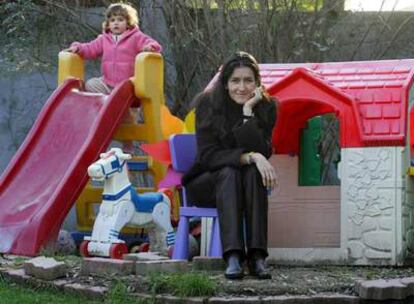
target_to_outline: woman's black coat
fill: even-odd
[[[224,121],[219,130],[211,116],[212,110],[212,106],[208,96],[204,96],[200,100],[196,109],[196,126],[197,154],[195,164],[183,177],[182,181],[184,186],[194,178],[207,171],[215,171],[226,166],[241,167],[240,158],[242,153],[251,152],[258,152],[268,158],[272,155],[272,146],[271,141],[273,128],[275,124],[277,115],[276,106],[276,100],[272,99],[268,100],[264,99],[254,106],[253,110],[254,116],[246,121],[243,120],[243,115],[242,106],[228,99],[224,112],[217,114],[217,118]]]

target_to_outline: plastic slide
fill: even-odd
[[[60,228],[67,214],[88,180],[87,167],[97,159],[100,153],[106,149],[119,122],[130,105],[135,99],[133,84],[129,80],[123,83],[108,96],[100,94],[88,93],[80,91],[82,84],[81,80],[69,79],[62,84],[52,95],[46,103],[25,140],[0,178],[0,252],[31,256],[37,254],[42,247],[52,240],[56,239]]]

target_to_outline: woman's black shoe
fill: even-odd
[[[241,267],[239,255],[235,253],[234,253],[230,255],[229,256],[227,260],[227,267],[225,271],[225,277],[228,279],[242,279],[244,275],[242,265]]]
[[[272,277],[270,273],[268,271],[265,266],[265,260],[262,258],[258,258],[256,259],[252,259],[248,261],[248,264],[249,274],[257,278],[258,279],[271,279]]]

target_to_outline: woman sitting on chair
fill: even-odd
[[[276,101],[263,92],[257,63],[254,57],[245,52],[237,52],[222,66],[218,79],[210,90],[200,94],[196,99],[196,121],[197,155],[195,164],[183,178],[183,183],[186,187],[189,200],[198,207],[217,207],[219,219],[223,256],[227,264],[225,275],[227,279],[240,279],[244,276],[242,262],[247,258],[249,274],[263,280],[271,277],[264,264],[267,255],[267,224],[268,202],[267,191],[275,186],[277,181],[274,169],[267,159],[272,155],[271,137],[276,118]]]

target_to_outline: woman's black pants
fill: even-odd
[[[247,248],[247,256],[259,251],[263,257],[267,257],[267,221],[268,203],[267,190],[263,185],[261,176],[255,165],[247,165],[240,168],[230,167],[225,167],[219,170],[212,172],[207,172],[190,181],[186,187],[189,201],[199,207],[217,207],[220,226],[220,232],[224,259],[228,253],[238,251],[244,259],[245,253],[245,248]]]

